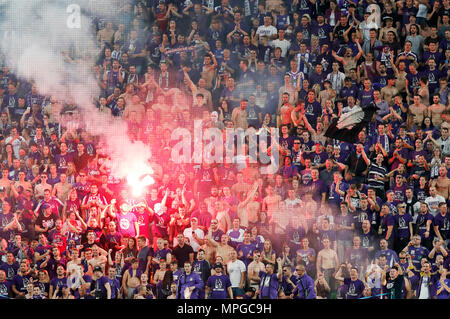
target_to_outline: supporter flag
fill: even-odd
[[[353,144],[357,142],[359,132],[370,122],[375,112],[379,109],[374,103],[369,103],[366,107],[362,108],[357,106],[354,107],[354,110],[343,114],[338,118],[333,119],[333,120],[325,133],[325,136],[335,139],[345,141]]]

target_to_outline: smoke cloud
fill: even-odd
[[[100,50],[93,31],[90,16],[101,16],[106,19],[114,17],[119,8],[117,0],[98,0],[94,1],[84,0],[72,1],[24,0],[16,1],[2,0],[0,3],[3,13],[0,23],[1,36],[0,41],[0,49],[5,55],[6,63],[19,78],[34,82],[41,94],[54,96],[60,101],[74,101],[80,110],[84,128],[92,135],[100,136],[104,143],[104,147],[111,159],[111,172],[115,177],[124,178],[132,174],[135,181],[138,176],[153,173],[147,161],[151,156],[150,148],[141,142],[131,142],[127,134],[127,124],[123,120],[98,111],[92,100],[101,93],[92,72],[92,67]],[[79,58],[77,62],[68,62],[64,56],[70,52]]]

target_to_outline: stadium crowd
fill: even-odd
[[[142,198],[132,197],[128,184],[112,175],[107,168],[107,157],[97,138],[84,130],[75,101],[61,101],[39,94],[38,85],[16,77],[3,61],[0,76],[1,115],[0,120],[1,169],[0,190],[0,298],[53,299],[220,299],[231,298],[286,299],[376,299],[449,299],[450,291],[449,267],[450,215],[448,211],[450,187],[450,119],[448,73],[450,54],[449,0],[330,0],[150,0],[126,2],[113,19],[92,16],[92,29],[100,46],[97,62],[91,67],[101,92],[96,102],[98,110],[126,120],[130,140],[144,142],[152,151],[153,184]],[[202,128],[279,129],[279,140],[268,149],[281,153],[278,173],[262,175],[257,164],[237,165],[227,157],[223,163],[177,164],[170,159],[173,129],[183,127],[192,132],[194,120],[202,120]],[[379,109],[354,144],[324,136],[333,119],[373,102]],[[81,63],[83,55],[75,49],[65,52],[66,63]]]

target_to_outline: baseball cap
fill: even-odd
[[[46,203],[45,202],[42,206],[42,209],[46,209],[51,208],[50,204]]]
[[[214,268],[215,270],[215,268],[219,268],[223,269],[223,265],[220,263],[215,263]]]
[[[93,270],[93,272],[94,272],[98,271],[103,272],[102,268],[100,266],[96,266]]]

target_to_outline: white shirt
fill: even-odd
[[[426,276],[425,276],[421,278],[423,279],[422,280],[420,294],[418,299],[429,299],[429,291],[428,284],[430,280],[430,278]]]
[[[272,42],[272,40],[270,40],[270,36],[276,35],[278,33],[277,28],[273,27],[275,26],[270,25],[266,27],[267,26],[261,25],[263,26],[259,26],[256,32],[256,33],[259,37],[260,40],[261,38],[261,37],[265,35],[265,36],[269,37],[269,46]]]
[[[238,259],[235,262],[229,261],[227,265],[227,270],[229,274],[230,281],[233,288],[238,288],[241,282],[241,273],[246,272],[246,268],[245,263]]]
[[[184,229],[183,235],[188,238],[189,238],[190,242],[190,246],[193,248],[194,252],[197,252],[200,247],[200,244],[196,241],[192,235],[193,230],[192,229],[191,227]],[[196,234],[198,238],[203,239],[204,237],[204,231],[199,228],[198,227],[195,231],[195,235]]]
[[[271,42],[271,45],[273,48],[280,47],[282,51],[281,54],[282,57],[286,57],[288,51],[291,45],[290,41],[289,41],[285,39],[283,40],[276,39]]]
[[[434,218],[439,212],[439,208],[432,208],[432,206],[438,206],[440,202],[446,203],[444,202],[446,202],[444,197],[438,194],[437,193],[435,197],[430,196],[425,199],[425,203],[427,203],[429,207],[429,211],[433,216]]]

